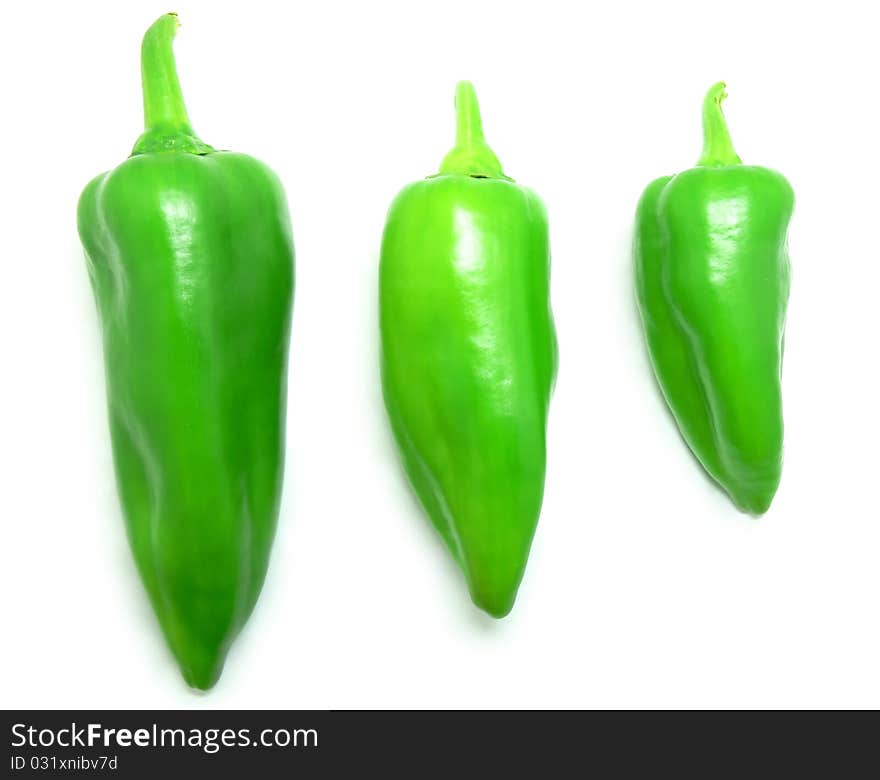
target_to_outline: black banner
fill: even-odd
[[[123,778],[187,776],[187,772],[274,778],[282,770],[302,771],[307,778],[396,770],[411,777],[451,770],[456,779],[471,776],[477,767],[490,766],[495,777],[501,771],[521,771],[525,765],[546,765],[540,777],[594,774],[600,777],[639,776],[645,771],[688,771],[705,778],[740,770],[779,771],[788,776],[797,764],[838,777],[847,776],[846,765],[872,777],[877,765],[873,716],[850,728],[836,745],[829,730],[799,722],[797,729],[779,729],[765,723],[775,715],[747,713],[731,719],[721,714],[686,713],[518,712],[376,712],[183,710],[179,711],[4,711],[5,752],[3,777],[23,778],[64,775]]]

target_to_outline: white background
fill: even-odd
[[[208,144],[260,156],[276,170],[288,189],[297,253],[285,492],[276,545],[261,603],[231,652],[221,683],[206,696],[188,691],[166,649],[128,553],[112,475],[98,327],[74,222],[77,196],[90,177],[123,161],[141,130],[139,38],[166,6],[164,2],[19,2],[4,9],[1,190],[3,258],[0,286],[2,491],[0,705],[11,707],[725,707],[880,706],[880,576],[878,318],[878,138],[876,27],[867,3],[550,2],[177,2],[182,24],[175,50],[193,124]],[[541,193],[549,209],[554,260],[552,290],[562,361],[551,411],[546,499],[528,569],[513,615],[496,623],[472,607],[461,576],[412,498],[392,447],[380,394],[377,354],[376,270],[385,210],[399,187],[434,171],[454,139],[453,90],[460,77],[475,81],[488,138],[510,175]],[[793,275],[785,364],[786,464],[776,501],[760,521],[741,514],[702,474],[665,411],[648,366],[633,301],[629,251],[635,202],[650,179],[692,166],[701,149],[700,108],[705,89],[721,78],[728,82],[727,114],[736,148],[745,162],[776,167],[791,180],[799,201],[789,234]]]

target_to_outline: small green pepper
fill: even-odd
[[[492,616],[503,617],[511,610],[523,574],[541,508],[545,474],[547,414],[557,367],[557,346],[549,299],[549,245],[546,212],[538,196],[509,179],[484,139],[476,96],[472,85],[464,81],[457,86],[457,142],[443,161],[438,175],[407,186],[391,205],[383,237],[380,268],[381,366],[386,407],[407,474],[425,510],[465,574],[474,603]]]
[[[143,39],[142,68],[146,128],[128,161],[89,182],[78,203],[78,225],[103,331],[108,409],[117,481],[132,552],[162,629],[189,685],[206,690],[217,681],[230,645],[254,607],[265,576],[279,508],[283,469],[288,346],[294,284],[294,253],[285,196],[277,177],[263,164],[245,155],[215,150],[197,138],[186,114],[172,52],[177,16],[168,13],[151,26]]]
[[[637,209],[634,249],[636,288],[641,318],[655,374],[684,439],[705,468],[742,510],[759,515],[768,510],[781,478],[783,447],[781,376],[786,310],[790,284],[787,229],[794,205],[793,189],[782,175],[766,168],[744,165],[735,153],[721,108],[726,86],[722,82],[710,88],[703,105],[704,149],[696,168],[652,181],[644,193]]]

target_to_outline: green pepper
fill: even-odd
[[[547,414],[557,369],[557,346],[549,298],[549,240],[545,208],[537,195],[504,175],[500,163],[484,139],[476,95],[471,84],[463,81],[456,89],[457,137],[455,148],[443,159],[439,174],[405,187],[391,205],[382,241],[380,272],[381,367],[385,404],[406,473],[427,514],[465,574],[473,602],[494,617],[503,617],[511,610],[524,570],[541,508],[545,475]]]
[[[245,155],[215,150],[197,138],[187,117],[171,49],[178,18],[168,13],[151,26],[143,39],[142,58],[145,128],[128,160],[87,184],[78,204],[78,227],[102,327],[109,421],[118,489],[134,559],[168,643],[189,686],[207,690],[218,680],[230,645],[254,607],[265,576],[279,508],[283,468],[288,347],[294,285],[294,255],[285,195],[277,178],[265,165]]]
[[[656,377],[685,441],[705,468],[742,510],[758,515],[768,510],[780,481],[783,456],[783,429],[781,377],[786,309],[791,281],[786,233],[795,202],[791,186],[781,174],[767,168],[743,165],[735,152],[721,108],[726,86],[721,82],[710,89],[703,104],[704,150],[696,168],[652,181],[644,193],[637,209],[634,249],[636,291],[646,341]]]

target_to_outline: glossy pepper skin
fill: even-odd
[[[791,284],[786,232],[794,205],[793,189],[782,175],[766,168],[743,165],[733,148],[721,107],[726,85],[718,83],[709,90],[703,106],[704,150],[696,168],[655,180],[646,188],[637,210],[634,253],[637,299],[654,373],[685,440],[705,468],[742,510],[759,516],[769,508],[780,480],[783,456],[783,428],[781,378],[786,308]]]
[[[108,408],[117,483],[132,552],[162,630],[189,686],[209,689],[219,678],[229,646],[251,613],[264,580],[277,519],[282,483],[288,346],[294,284],[294,252],[284,192],[272,171],[247,155],[213,150],[195,136],[186,114],[171,48],[178,21],[171,13],[160,18],[145,34],[142,56],[146,130],[125,163],[89,182],[78,205],[78,225],[103,332]]]
[[[458,124],[456,146],[442,162],[439,174],[407,186],[391,205],[383,237],[380,268],[381,365],[385,404],[406,471],[422,505],[465,574],[474,604],[496,618],[510,612],[523,574],[541,508],[545,474],[547,413],[557,368],[557,346],[549,298],[549,247],[546,211],[537,195],[508,179],[484,139],[475,91],[469,83],[461,82],[456,93]]]

